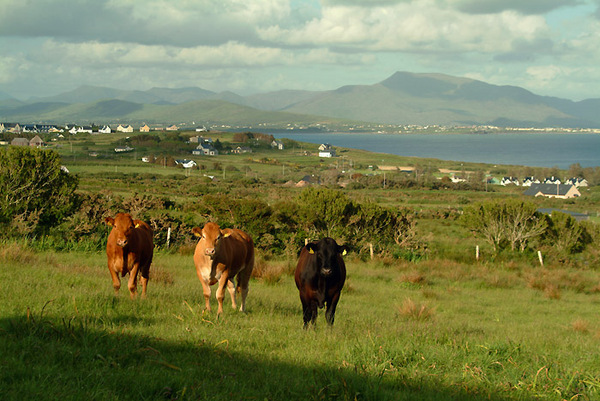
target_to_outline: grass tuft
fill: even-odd
[[[37,262],[38,258],[34,251],[22,244],[15,242],[9,242],[3,244],[0,250],[0,260],[4,262],[17,262],[23,264],[29,264]]]
[[[406,298],[403,303],[398,309],[398,314],[402,317],[406,319],[418,321],[424,321],[428,320],[432,318],[434,314],[434,309],[430,307],[426,304],[422,304],[414,302],[411,298]]]
[[[589,332],[589,322],[583,319],[578,318],[570,324],[572,328],[575,332],[584,333],[584,334]]]
[[[254,268],[252,272],[252,277],[259,279],[265,282],[265,283],[273,285],[279,283],[288,270],[287,266],[285,264],[273,263],[267,263],[263,258],[257,257],[255,261]]]

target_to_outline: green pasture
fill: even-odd
[[[131,300],[125,290],[114,298],[104,253],[74,253],[36,252],[22,244],[7,242],[0,251],[0,399],[125,400],[191,399],[230,400],[565,400],[596,400],[600,398],[600,326],[598,319],[600,292],[597,273],[566,268],[546,269],[523,263],[483,263],[467,264],[437,260],[409,263],[396,260],[362,262],[350,255],[347,260],[348,276],[333,327],[327,327],[321,310],[316,327],[303,331],[300,301],[290,273],[296,260],[257,260],[257,276],[251,281],[246,314],[232,310],[227,296],[223,317],[203,311],[202,292],[189,254],[156,252],[146,299]]]

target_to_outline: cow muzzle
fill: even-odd
[[[118,239],[116,242],[117,246],[121,247],[122,248],[126,246],[128,241],[126,240],[128,239]]]
[[[210,257],[212,259],[214,257],[215,253],[215,248],[206,248],[205,251],[205,255]]]
[[[327,277],[331,275],[333,271],[331,268],[321,268],[321,274],[323,277]]]

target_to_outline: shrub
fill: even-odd
[[[591,242],[591,238],[583,226],[578,223],[573,217],[567,214],[559,212],[553,212],[548,221],[548,229],[545,236],[545,242],[554,247],[560,252],[571,254],[583,251],[586,245]]]
[[[479,203],[465,208],[461,222],[474,232],[483,236],[493,247],[495,253],[509,246],[513,250],[519,249],[521,252],[525,250],[530,242],[544,233],[547,226],[546,220],[536,211],[536,204],[510,199],[506,200]]]
[[[60,157],[55,151],[24,147],[11,146],[0,150],[0,202],[0,223],[10,223],[17,215],[22,222],[29,224],[29,228],[32,232],[42,228],[52,227],[60,222],[74,211],[78,205],[79,199],[75,192],[78,185],[77,177],[62,171]]]

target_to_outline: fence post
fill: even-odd
[[[309,240],[308,238],[305,238],[305,246],[308,244]]]
[[[370,253],[370,257],[372,261],[374,258],[374,251],[373,244],[371,243],[369,243]]]
[[[167,236],[166,245],[168,249],[170,242],[171,231],[171,227],[168,227]]]
[[[479,255],[480,257],[479,249],[479,245],[476,245],[476,260],[479,261]]]
[[[539,261],[541,266],[544,267],[544,265],[541,251],[538,251],[538,255]]]

